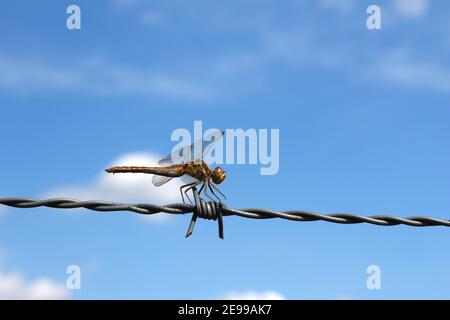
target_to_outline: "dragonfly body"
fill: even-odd
[[[212,174],[213,172],[206,163],[202,160],[199,164],[195,161],[191,161],[190,163],[182,164],[178,164],[162,167],[151,167],[129,166],[117,166],[108,168],[106,172],[115,174],[116,173],[138,173],[155,174],[161,176],[173,178],[182,176],[186,174],[200,181],[205,182],[212,178]]]
[[[176,150],[164,158],[159,161],[160,167],[126,166],[114,166],[105,170],[109,173],[138,173],[153,174],[152,182],[156,186],[161,186],[169,181],[173,178],[181,177],[185,175],[194,178],[195,182],[190,183],[183,185],[180,189],[181,194],[184,202],[184,194],[190,200],[187,194],[188,191],[196,187],[197,185],[202,184],[199,193],[203,190],[208,197],[212,199],[208,192],[208,190],[220,201],[214,191],[215,190],[225,198],[221,191],[215,185],[223,182],[226,177],[226,172],[218,166],[213,170],[203,161],[203,157],[216,141],[224,135],[224,131],[217,131],[194,144]],[[200,149],[201,154],[194,154]],[[177,161],[172,160],[177,158]]]

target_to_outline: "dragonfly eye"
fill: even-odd
[[[219,184],[224,181],[226,177],[226,173],[222,168],[218,167],[216,167],[213,171],[211,176],[213,181],[215,184]]]

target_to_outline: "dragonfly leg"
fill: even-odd
[[[199,196],[200,195],[202,191],[205,186],[205,185],[204,181],[203,184],[198,192]]]
[[[218,189],[220,188],[217,188],[212,182],[211,185],[216,191],[218,191],[221,196],[226,200],[226,196]]]
[[[182,185],[179,189],[180,191],[180,195],[181,193],[183,203],[186,203],[184,197],[183,192],[183,188],[184,188],[188,185]]]
[[[180,187],[180,192],[182,197],[183,203],[186,203],[184,197],[183,193],[183,189],[187,187],[190,187],[196,184],[198,182],[192,182],[194,183],[189,183],[184,185]],[[188,199],[191,204],[193,203],[191,201],[185,192],[184,193]]]
[[[215,201],[215,199],[211,197],[207,190],[208,190],[209,183],[208,182],[204,182],[203,186],[207,185],[208,186],[204,188],[204,193],[210,200]]]
[[[184,185],[179,188],[181,196],[182,196],[182,200],[184,204],[185,202],[183,192],[183,188],[186,186]]]
[[[212,188],[211,185],[210,181],[208,181],[208,184],[207,182],[209,188],[211,192],[214,196],[220,203],[221,200],[220,199],[216,194]]]
[[[196,187],[200,182],[194,182],[194,183],[187,185],[189,186],[184,192],[190,203],[193,204],[190,198],[189,197],[187,192],[192,189]]]
[[[186,235],[186,238],[190,236],[193,232],[196,222],[198,215],[197,217],[197,212],[198,211],[194,210]],[[197,184],[192,187],[193,191],[196,209],[198,209],[200,205],[201,207],[200,200],[198,191],[197,193],[196,185],[197,185],[202,181],[198,181]]]

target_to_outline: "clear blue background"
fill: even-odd
[[[174,128],[192,129],[194,120],[202,120],[206,128],[280,128],[280,172],[274,176],[259,176],[259,166],[225,165],[229,177],[221,189],[228,195],[228,205],[236,208],[257,207],[279,210],[300,209],[329,213],[390,214],[400,216],[423,215],[450,218],[450,104],[450,67],[449,4],[443,1],[428,1],[424,10],[409,11],[391,1],[378,1],[382,11],[382,29],[371,31],[366,28],[366,1],[133,1],[15,1],[2,4],[0,11],[0,196],[38,197],[61,185],[86,184],[118,155],[134,151],[149,151],[163,155],[171,149],[170,134]],[[45,208],[25,210],[4,208],[0,217],[0,246],[7,254],[0,268],[5,272],[20,271],[29,282],[42,276],[64,284],[67,265],[78,264],[83,269],[82,290],[70,292],[73,299],[119,298],[219,298],[233,291],[275,291],[289,299],[333,299],[450,298],[450,230],[443,228],[380,227],[369,225],[340,225],[323,222],[299,223],[280,220],[256,221],[233,217],[225,218],[225,240],[218,240],[216,224],[200,220],[191,239],[183,238],[190,218],[182,215],[166,223],[146,223],[129,213],[103,214],[77,210],[74,214]],[[66,29],[66,6],[78,3],[82,13],[82,29],[71,31]],[[382,269],[382,290],[368,290],[366,268],[374,263]]]

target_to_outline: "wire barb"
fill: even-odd
[[[194,205],[180,203],[161,206],[152,204],[127,204],[95,200],[91,201],[83,201],[67,198],[57,198],[42,200],[38,200],[27,198],[9,197],[11,198],[0,198],[0,204],[17,208],[27,208],[46,207],[64,209],[84,208],[90,210],[104,212],[125,211],[129,211],[145,215],[150,215],[159,213],[178,214],[195,213],[190,223],[195,225],[196,216],[208,219],[209,216],[213,221],[216,216],[219,223],[219,230],[223,238],[223,224],[221,221],[221,216],[238,216],[253,219],[270,219],[277,218],[300,222],[323,221],[342,224],[352,224],[367,223],[382,226],[406,225],[416,227],[439,226],[450,227],[450,221],[430,217],[420,216],[416,216],[403,218],[399,217],[384,215],[363,216],[354,214],[341,213],[331,214],[320,214],[301,210],[279,211],[252,208],[248,209],[234,209],[223,206],[219,209],[220,215],[213,216],[212,206],[204,210],[198,208],[199,203],[205,205],[208,203],[203,200]],[[190,226],[187,236],[191,234],[194,226]]]
[[[195,209],[193,213],[192,218],[188,230],[186,234],[186,238],[190,236],[193,232],[195,225],[197,217],[210,220],[218,220],[219,238],[224,239],[223,222],[222,215],[222,211],[224,207],[222,202],[211,201],[207,202],[200,198],[199,193],[195,187],[193,187],[192,191],[194,195],[195,205]]]

